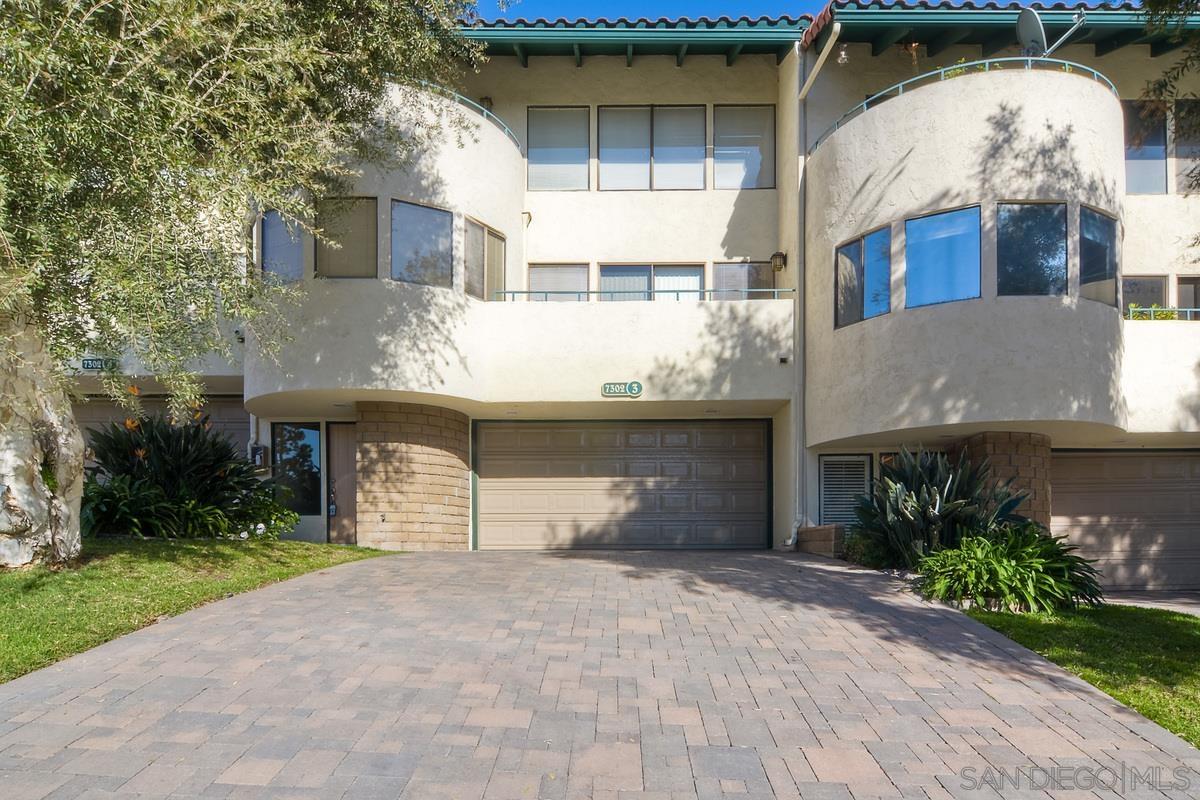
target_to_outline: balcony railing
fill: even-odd
[[[502,119],[485,107],[467,97],[445,88],[425,81],[420,81],[422,87],[431,92],[441,95],[458,103],[476,112],[494,124],[523,152],[521,143],[515,134]]]
[[[1171,320],[1188,321],[1200,321],[1200,308],[1162,307],[1148,307],[1132,306],[1125,311],[1125,319],[1136,321],[1167,321]]]
[[[852,119],[881,102],[927,84],[942,81],[969,74],[1018,69],[1029,71],[1034,69],[1070,73],[1078,73],[1091,78],[1108,87],[1114,95],[1118,95],[1116,87],[1106,76],[1091,67],[1057,59],[1040,57],[1003,57],[955,64],[932,71],[901,82],[873,95],[844,114],[818,137],[809,150],[810,154],[828,137]]]
[[[637,301],[666,300],[683,301],[780,299],[784,295],[794,294],[794,288],[778,289],[707,289],[611,290],[593,290],[579,291],[565,290],[543,291],[499,291],[494,294],[494,300],[522,300],[540,302],[585,302],[593,300],[604,301]]]

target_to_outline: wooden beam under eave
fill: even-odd
[[[1111,53],[1120,48],[1136,43],[1145,38],[1146,34],[1145,30],[1138,30],[1115,35],[1106,39],[1096,42],[1094,51],[1096,57],[1102,57]]]
[[[634,47],[632,43],[626,45],[626,64],[627,68],[632,67],[634,52]]]
[[[1181,37],[1177,39],[1170,39],[1153,42],[1150,46],[1150,54],[1152,58],[1157,58],[1175,51],[1184,46],[1185,42]]]
[[[577,68],[582,66],[583,61],[583,57],[580,44],[574,42],[572,46],[575,60],[575,64]]]
[[[740,43],[730,48],[726,53],[726,66],[729,67],[733,65],[744,46]]]
[[[676,67],[683,67],[689,44],[685,42],[679,48],[676,54]]]
[[[872,41],[871,46],[871,52],[873,57],[877,57],[881,55],[911,32],[911,27],[894,27],[886,30]]]
[[[522,45],[518,43],[513,43],[513,49],[514,55],[517,57],[522,67],[527,69],[528,65],[528,53]]]
[[[944,51],[948,48],[961,42],[971,33],[971,29],[967,27],[957,27],[947,29],[936,36],[926,45],[926,53],[928,57],[934,57]]]

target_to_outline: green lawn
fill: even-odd
[[[1153,608],[1114,605],[1048,615],[1019,615],[970,610],[971,616],[1077,675],[1195,746],[1200,746],[1200,618]]]
[[[276,541],[172,541],[129,539],[86,539],[80,564],[59,570],[36,568],[0,572],[0,682],[6,681],[150,624],[160,617],[174,615],[206,602],[341,563],[382,555],[381,551],[342,546]]]

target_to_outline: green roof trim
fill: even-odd
[[[780,59],[800,41],[811,20],[807,17],[732,18],[585,20],[528,20],[480,22],[462,26],[463,35],[483,43],[488,55],[516,55],[524,66],[532,56],[570,56],[579,66],[591,55],[623,56],[630,66],[639,55],[666,55],[675,57],[680,67],[687,57],[698,55],[721,55],[730,66],[743,54],[771,54]]]

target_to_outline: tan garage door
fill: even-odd
[[[1109,588],[1200,588],[1200,453],[1063,453],[1055,452],[1052,461],[1052,529],[1057,533],[1066,533],[1088,558],[1096,559]]]
[[[478,546],[483,549],[602,548],[765,548],[769,533],[768,449],[770,432],[766,421],[678,421],[674,422],[627,422],[479,423],[476,444]]]
[[[208,397],[202,411],[209,416],[213,427],[229,436],[239,448],[239,452],[245,452],[250,436],[250,418],[244,407],[242,397]],[[77,423],[85,429],[99,428],[109,423],[124,420],[128,414],[120,407],[108,399],[97,397],[75,404],[73,408]],[[166,413],[166,404],[161,398],[145,398],[141,404],[146,413]]]

